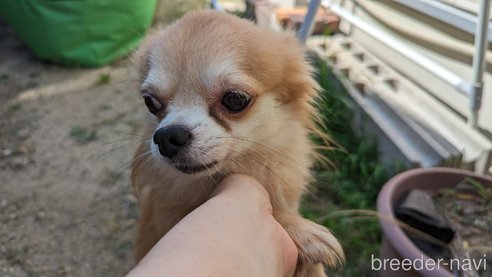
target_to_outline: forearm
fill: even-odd
[[[271,215],[271,208],[267,194],[255,181],[244,177],[230,177],[213,198],[208,201],[184,218],[181,222],[168,232],[130,274],[131,277],[144,276],[283,276],[287,269],[290,275],[294,267],[288,268],[287,263],[292,264],[292,255],[286,256],[282,253],[281,244],[292,243],[284,240],[289,237]],[[259,187],[252,189],[251,185]]]
[[[228,212],[217,214],[217,208],[222,207],[223,203],[218,203],[214,198],[200,207],[200,210],[191,213],[186,217],[165,236],[158,243],[133,272],[140,276],[198,276],[233,276],[232,272],[240,272],[239,268],[233,268],[241,265],[234,265],[239,254],[244,250],[234,248],[238,245],[231,243],[224,243],[224,241],[230,241],[240,236],[240,234],[234,234],[234,230],[227,230],[231,225],[227,224],[223,224],[224,221],[233,223],[237,218],[231,211],[233,207]],[[215,237],[218,233],[222,236],[219,238]],[[233,257],[237,257],[233,260],[229,260]]]

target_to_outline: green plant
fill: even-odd
[[[111,74],[109,73],[102,73],[101,75],[100,73],[97,83],[97,85],[105,85],[110,83],[111,81]]]
[[[464,181],[469,184],[470,184],[477,194],[479,194],[481,198],[482,198],[487,202],[492,202],[492,191],[491,189],[486,187],[481,183],[473,178],[469,177],[464,179]]]
[[[371,255],[378,256],[381,237],[381,231],[375,216],[364,215],[363,210],[374,210],[378,193],[383,184],[395,173],[400,170],[397,165],[393,171],[383,167],[378,160],[378,150],[374,139],[368,136],[359,136],[353,130],[351,125],[354,107],[345,90],[325,62],[319,60],[315,61],[318,70],[318,81],[322,89],[322,95],[318,105],[322,120],[323,129],[335,143],[335,150],[322,150],[321,152],[332,164],[331,168],[315,167],[316,183],[316,191],[308,196],[303,203],[301,211],[306,217],[315,220],[331,229],[344,246],[347,260],[345,267],[340,272],[332,272],[331,275],[358,276],[371,274],[369,267]],[[361,211],[360,216],[354,215],[357,211],[348,216],[344,211],[355,209]],[[314,142],[324,144],[320,138],[313,137]]]
[[[18,112],[21,108],[21,104],[19,103],[14,103],[10,104],[7,108],[7,112],[8,114],[12,114]]]
[[[90,130],[86,128],[79,126],[77,126],[72,128],[69,135],[79,143],[84,144],[94,140],[96,138],[96,134],[95,130]]]
[[[4,82],[2,81],[7,81],[10,77],[9,75],[5,74],[0,74],[0,83]]]

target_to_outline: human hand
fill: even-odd
[[[142,276],[293,276],[297,259],[297,248],[286,232],[272,215],[272,208],[268,193],[254,178],[243,175],[233,175],[228,177],[219,185],[212,198],[189,214],[164,236],[139,264],[127,275],[133,277]]]

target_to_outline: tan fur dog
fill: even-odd
[[[317,94],[317,85],[311,75],[313,71],[306,61],[302,47],[292,34],[272,32],[231,15],[210,11],[189,13],[169,27],[152,32],[136,54],[140,80],[141,95],[154,118],[134,158],[132,177],[133,187],[139,200],[141,212],[136,247],[136,259],[140,260],[162,236],[191,211],[206,201],[220,180],[232,172],[251,175],[264,185],[271,197],[275,217],[287,231],[298,247],[300,253],[295,276],[325,276],[321,262],[332,267],[343,261],[343,251],[336,239],[326,228],[302,218],[298,212],[300,199],[311,179],[310,169],[315,155],[313,146],[308,136],[314,129],[315,108],[311,105]]]

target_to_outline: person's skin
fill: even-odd
[[[244,175],[233,175],[228,177],[220,184],[212,198],[187,216],[165,235],[144,258],[127,276],[131,277],[148,276],[212,276],[216,277],[227,276],[292,276],[294,272],[298,254],[296,246],[287,233],[272,215],[272,208],[267,191],[254,178]]]

